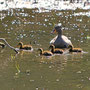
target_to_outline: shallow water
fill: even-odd
[[[6,38],[9,44],[15,47],[19,43],[17,42],[21,41],[25,44],[30,44],[33,46],[34,50],[33,52],[23,52],[21,51],[17,56],[14,51],[7,47],[3,49],[0,48],[0,86],[1,90],[90,90],[90,62],[90,15],[86,13],[90,12],[87,10],[80,10],[78,9],[74,11],[57,11],[55,10],[47,12],[40,12],[36,9],[30,9],[32,10],[26,9],[16,9],[14,10],[12,9],[8,11],[4,11],[0,12],[0,38]],[[75,47],[79,47],[82,48],[85,53],[73,53],[62,55],[56,55],[49,58],[45,57],[41,57],[38,52],[37,49],[42,47],[43,48],[48,50],[50,40],[56,36],[56,34],[51,35],[51,32],[55,24],[59,24],[57,23],[61,23],[64,28],[63,34],[67,36],[72,42]],[[80,13],[84,13],[85,14],[80,14]]]

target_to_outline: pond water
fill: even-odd
[[[82,10],[78,9],[74,11],[73,10],[59,11],[58,10],[46,11],[42,9],[42,12],[39,12],[38,9],[12,9],[8,11],[1,11],[0,14],[0,38],[5,38],[10,45],[16,47],[19,42],[21,41],[25,44],[30,44],[33,46],[34,50],[33,52],[25,52],[21,51],[20,53],[16,55],[16,53],[8,47],[3,48],[5,49],[0,48],[0,90],[90,90],[90,11],[88,10]],[[49,58],[40,56],[38,51],[37,50],[38,48],[42,48],[46,50],[48,50],[50,40],[56,36],[56,34],[51,34],[52,29],[53,29],[55,24],[59,24],[57,23],[61,23],[64,28],[63,34],[67,36],[72,42],[75,47],[79,47],[82,48],[85,53],[72,53],[64,55],[56,55],[52,57]]]

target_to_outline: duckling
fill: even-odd
[[[50,48],[52,53],[55,54],[63,54],[64,50],[63,49],[55,48],[55,46],[54,45],[50,45],[50,47],[48,48]]]
[[[1,42],[0,43],[0,47],[4,48],[5,46],[5,44]]]
[[[82,49],[80,48],[74,48],[71,46],[69,46],[69,52],[82,52]]]
[[[23,45],[22,41],[21,43],[20,41],[18,45],[17,45],[20,49],[27,50],[33,50],[33,49],[31,45]]]
[[[52,56],[54,54],[52,52],[48,51],[43,51],[43,49],[41,48],[37,49],[40,51],[40,55],[48,56]]]
[[[55,26],[52,32],[52,33],[56,33],[57,31],[58,35],[50,41],[50,44],[54,44],[55,48],[68,48],[68,46],[72,46],[73,48],[72,42],[67,38],[69,37],[64,36],[63,33],[62,27],[60,25],[56,25],[58,26]]]

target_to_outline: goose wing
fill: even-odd
[[[67,36],[62,35],[62,39],[68,44],[69,47],[69,45],[73,46],[72,42],[66,37]]]
[[[54,37],[50,42],[50,44],[54,44],[54,43],[56,40],[58,36]]]

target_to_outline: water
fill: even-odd
[[[6,38],[9,44],[15,47],[16,47],[19,41],[21,41],[25,44],[30,44],[33,46],[34,50],[33,52],[20,52],[20,54],[16,55],[14,51],[7,47],[3,49],[0,48],[0,86],[1,90],[83,90],[90,90],[90,62],[90,29],[90,17],[89,10],[82,10],[78,9],[74,11],[69,10],[67,11],[61,11],[55,10],[46,12],[39,12],[38,9],[14,9],[16,10],[11,9],[10,11],[4,11],[0,12],[0,38]],[[51,35],[53,34],[50,33],[52,30],[55,24],[59,24],[57,23],[61,23],[64,28],[64,30],[63,34],[67,36],[72,42],[75,47],[79,47],[82,48],[85,53],[72,53],[64,55],[57,55],[49,58],[40,56],[38,51],[37,50],[37,49],[42,47],[46,50],[48,50],[50,40],[56,36],[56,34]],[[82,16],[81,13],[85,13]]]
[[[85,1],[81,0],[77,0],[73,1],[72,2],[71,4],[70,0],[65,0],[67,1],[63,0],[36,0],[38,1],[32,0],[21,0],[17,1],[19,0],[13,0],[15,1],[10,0],[4,1],[6,0],[1,0],[0,3],[0,11],[5,10],[7,10],[13,8],[13,9],[18,8],[25,8],[30,9],[35,8],[33,9],[38,8],[41,12],[42,7],[43,9],[52,10],[76,10],[77,8],[82,9],[86,9],[87,10],[88,9],[89,11],[90,7],[90,1],[88,0],[83,0]]]

